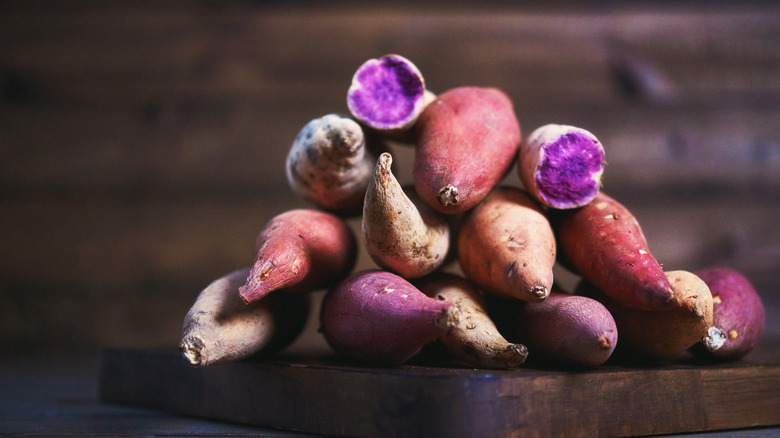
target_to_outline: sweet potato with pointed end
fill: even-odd
[[[347,224],[339,217],[329,213],[310,209],[294,209],[275,216],[266,224],[259,234],[256,241],[256,258],[244,285],[238,289],[241,297],[247,304],[258,300],[273,291],[284,290],[291,292],[307,292],[331,286],[349,273],[356,263],[357,247],[355,236]]]
[[[508,342],[498,330],[488,313],[485,300],[476,287],[465,279],[451,273],[439,273],[423,278],[416,286],[429,297],[437,297],[453,303],[460,310],[460,320],[440,338],[447,350],[466,363],[479,368],[505,369],[518,367],[524,363],[528,354],[527,348],[522,344]]]
[[[413,188],[404,190],[393,174],[391,169],[392,157],[389,153],[383,153],[377,161],[373,177],[368,184],[363,205],[362,228],[363,240],[369,255],[380,267],[394,272],[407,279],[417,278],[432,272],[441,266],[446,258],[450,242],[450,229],[448,223],[442,214],[434,210],[417,196]]]
[[[609,297],[593,285],[586,282],[580,282],[574,293],[594,298],[603,303],[614,317],[620,337],[620,343],[614,353],[622,359],[647,363],[670,360],[678,356],[703,339],[713,322],[713,297],[706,283],[699,277],[688,271],[677,270],[666,273],[675,294],[674,307],[666,310],[640,310],[628,308]]]
[[[627,208],[603,192],[599,192],[590,203],[583,207],[575,209],[550,211],[550,220],[556,233],[558,249],[563,265],[568,266],[603,292],[626,307],[645,310],[659,310],[673,307],[675,294],[661,266],[649,251],[646,239],[636,218]]]
[[[206,366],[243,359],[261,353],[271,353],[279,351],[291,344],[303,331],[310,309],[310,296],[303,294],[275,294],[246,306],[239,297],[238,290],[249,272],[248,268],[230,273],[209,284],[199,295],[185,317],[180,345],[180,349],[185,359],[191,364],[197,366]]]
[[[352,119],[335,114],[329,114],[310,121],[301,129],[293,142],[286,159],[286,174],[288,182],[293,191],[319,208],[345,215],[360,214],[366,187],[373,171],[375,160],[386,147],[370,136],[365,135],[360,125]]]
[[[546,298],[553,284],[553,268],[556,257],[556,245],[552,229],[540,206],[521,189],[508,186],[501,186],[496,188],[479,204],[463,216],[459,226],[457,238],[457,251],[459,265],[465,277],[487,293],[529,301],[540,301]]]
[[[491,312],[499,329],[510,341],[521,342],[527,346],[530,355],[558,365],[569,366],[594,367],[601,365],[607,361],[615,349],[618,341],[618,329],[614,319],[606,307],[594,299],[567,293],[555,288],[544,301],[532,303],[515,300],[509,301],[505,300],[492,303]]]
[[[320,330],[328,343],[335,351],[355,360],[375,365],[398,365],[412,358],[423,346],[436,340],[458,322],[458,310],[451,302],[428,297],[406,280],[396,274],[379,270],[364,270],[350,275],[328,291],[322,301]]]
[[[708,286],[713,296],[713,324],[708,330],[708,334],[701,344],[696,345],[691,351],[699,357],[716,360],[736,360],[742,358],[751,351],[759,341],[765,325],[765,311],[761,298],[747,278],[738,271],[727,267],[711,267],[694,271]]]
[[[435,209],[445,214],[454,214],[469,210],[482,200],[506,173],[513,163],[520,143],[521,130],[510,99],[503,91],[493,88],[471,87],[458,87],[442,93],[424,109],[417,121],[416,131],[417,137],[413,171],[414,183],[418,194]]]
[[[518,171],[526,191],[539,202],[553,208],[564,209],[580,207],[590,202],[599,190],[605,162],[603,146],[593,134],[584,129],[568,125],[548,124],[535,129],[528,138],[520,144],[518,157]]]
[[[410,129],[415,123],[428,100],[423,76],[417,67],[405,57],[395,54],[389,54],[380,58],[366,60],[354,73],[347,95],[347,105],[352,115],[368,126],[381,132],[395,133]]]

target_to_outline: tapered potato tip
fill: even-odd
[[[395,54],[389,54],[380,58],[367,60],[356,70],[347,94],[347,104],[352,115],[370,127],[380,130],[390,130],[407,129],[414,125],[426,102],[426,91],[423,77],[419,70],[410,60]]]

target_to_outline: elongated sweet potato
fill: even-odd
[[[553,284],[553,268],[556,257],[556,245],[552,229],[540,206],[521,189],[507,186],[501,186],[496,188],[479,204],[463,216],[458,229],[457,250],[459,265],[465,277],[487,293],[529,301],[540,301],[546,298]]]
[[[350,358],[372,365],[398,365],[412,358],[423,346],[436,340],[456,324],[459,316],[458,309],[451,302],[428,297],[406,280],[390,272],[372,269],[354,273],[329,290],[323,299],[320,320],[320,330],[328,343],[334,350]]]
[[[704,339],[713,322],[713,297],[706,283],[699,277],[689,271],[675,270],[666,273],[675,293],[674,308],[654,311],[631,309],[615,301],[593,285],[582,281],[575,290],[577,294],[591,297],[603,303],[614,317],[620,337],[620,342],[615,352],[620,359],[634,362],[651,363],[673,359]]]
[[[350,272],[356,263],[357,247],[355,236],[344,220],[330,213],[307,209],[294,209],[275,216],[266,224],[259,234],[256,241],[256,258],[244,285],[238,289],[241,297],[247,303],[258,300],[273,291],[283,289],[289,292],[307,292],[328,287],[338,281]]]
[[[368,185],[363,206],[362,229],[365,246],[370,257],[381,267],[394,272],[407,279],[417,278],[432,272],[444,264],[450,245],[450,229],[448,223],[442,214],[434,210],[417,196],[412,187],[405,191],[391,171],[392,157],[389,153],[383,153],[377,161],[374,175]]]
[[[500,90],[493,88],[469,87],[458,87],[442,93],[424,109],[417,121],[416,129],[417,141],[413,172],[415,187],[419,195],[435,209],[443,213],[452,214],[467,211],[481,201],[506,173],[514,161],[519,146],[521,130],[510,98]]]
[[[724,267],[711,267],[694,271],[708,286],[713,296],[713,324],[708,330],[708,334],[702,343],[695,346],[691,351],[699,357],[716,360],[737,360],[748,354],[759,341],[765,325],[765,311],[761,298],[749,280],[741,273],[735,269]]]
[[[510,340],[523,343],[527,346],[530,355],[559,366],[571,366],[594,367],[601,365],[607,361],[615,349],[618,341],[618,329],[614,319],[605,306],[596,300],[588,297],[569,294],[555,288],[544,301],[534,303],[504,300],[492,302],[491,312],[499,329]]]
[[[661,266],[649,251],[646,239],[636,218],[627,208],[603,192],[599,192],[590,203],[581,208],[565,210],[550,210],[550,217],[557,239],[558,251],[564,265],[569,266],[585,279],[616,301],[630,308],[648,310],[659,310],[674,307],[674,291]]]
[[[467,364],[480,368],[505,369],[518,367],[524,363],[528,354],[526,345],[508,342],[498,330],[488,313],[487,306],[484,298],[475,286],[462,277],[448,273],[437,273],[423,279],[415,285],[429,297],[440,298],[453,303],[460,310],[460,320],[440,338],[446,349]]]
[[[238,290],[249,272],[248,268],[230,273],[209,284],[199,295],[185,317],[180,345],[180,349],[185,359],[191,364],[197,366],[207,366],[246,358],[261,353],[273,353],[281,350],[293,342],[303,331],[310,309],[310,296],[305,294],[275,294],[246,306],[239,297]]]
[[[603,146],[593,134],[581,128],[567,125],[549,124],[535,129],[528,138],[520,144],[518,162],[518,171],[526,191],[539,202],[550,207],[562,209],[580,207],[587,204],[593,199],[600,188],[605,163]]]
[[[386,147],[371,136],[365,135],[360,125],[352,119],[335,114],[329,114],[309,121],[300,131],[293,142],[286,159],[286,174],[289,185],[295,192],[318,207],[344,215],[355,215],[360,213],[364,194],[378,156]]]

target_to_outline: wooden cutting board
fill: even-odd
[[[102,353],[99,387],[101,401],[162,410],[189,416],[337,436],[381,437],[499,437],[541,436],[552,437],[650,435],[727,429],[780,424],[780,365],[737,363],[701,366],[679,363],[656,367],[636,368],[606,366],[593,370],[567,371],[526,368],[509,371],[497,371],[415,365],[387,368],[360,367],[333,357],[256,359],[203,368],[190,367],[176,352],[110,349]]]

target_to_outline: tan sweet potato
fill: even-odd
[[[238,291],[249,272],[248,268],[230,273],[209,284],[198,296],[185,317],[180,345],[180,349],[185,359],[191,364],[197,366],[207,366],[246,358],[261,353],[270,354],[281,350],[293,342],[303,331],[310,309],[310,296],[303,294],[274,294],[246,306],[239,297]]]
[[[435,209],[443,213],[452,214],[467,211],[481,201],[506,173],[514,161],[520,142],[520,126],[515,115],[512,102],[506,94],[496,88],[458,87],[442,93],[422,111],[418,119],[416,127],[417,141],[413,172],[415,187],[419,195]]]
[[[677,270],[666,273],[675,293],[674,308],[654,311],[631,309],[615,301],[591,284],[582,281],[575,291],[578,294],[591,297],[603,303],[614,317],[620,338],[620,342],[615,353],[622,359],[636,362],[651,363],[675,358],[702,340],[707,334],[713,320],[713,297],[706,283],[692,272]]]
[[[590,203],[580,208],[565,210],[550,210],[550,219],[556,235],[559,255],[564,265],[570,266],[573,270],[606,294],[626,307],[645,310],[658,310],[675,307],[675,293],[661,266],[650,252],[646,239],[636,218],[627,208],[603,192],[599,192]]]
[[[239,290],[241,298],[248,303],[258,300],[273,291],[284,289],[289,292],[307,292],[328,287],[347,275],[355,265],[357,256],[357,244],[354,234],[344,220],[330,213],[308,209],[294,209],[275,216],[266,224],[259,234],[256,241],[256,258],[244,285]]]
[[[396,179],[391,170],[392,156],[388,153],[383,153],[377,161],[375,171],[366,191],[363,207],[362,226],[363,240],[368,253],[377,265],[394,272],[407,279],[417,278],[432,272],[444,264],[450,245],[450,229],[447,221],[442,214],[434,210],[417,196],[413,188],[405,190]]]
[[[529,301],[540,301],[546,298],[553,284],[553,268],[556,257],[556,245],[552,229],[540,206],[521,189],[507,186],[501,186],[496,188],[479,204],[464,215],[459,226],[457,240],[457,251],[459,265],[465,277],[487,293]]]
[[[430,297],[437,297],[453,303],[460,311],[459,321],[439,338],[448,351],[467,364],[480,368],[501,369],[515,368],[523,364],[528,354],[527,348],[522,344],[508,342],[498,330],[488,313],[487,306],[484,298],[475,286],[462,277],[447,273],[438,273],[426,277],[415,284],[421,291]]]

